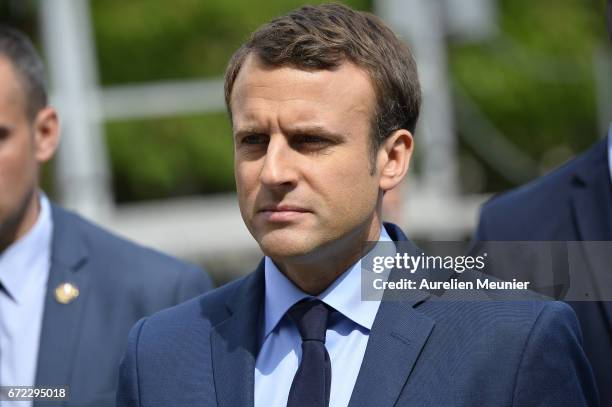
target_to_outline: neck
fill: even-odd
[[[0,253],[4,252],[7,248],[27,234],[35,224],[40,210],[39,198],[37,190],[33,189],[26,197],[19,210],[0,224]]]
[[[379,240],[381,224],[378,216],[373,216],[369,221],[353,230],[348,234],[337,240],[317,249],[316,252],[303,256],[298,259],[273,259],[280,271],[303,291],[310,295],[316,296],[327,289],[331,284],[363,256],[366,242]]]

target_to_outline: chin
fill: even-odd
[[[283,233],[283,231],[275,230],[264,234],[257,239],[260,247],[264,254],[269,257],[274,259],[287,258],[299,258],[313,252],[316,248],[316,244],[314,244],[313,240],[304,238],[302,236],[296,235],[295,231],[291,232]]]

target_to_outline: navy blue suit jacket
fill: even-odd
[[[424,292],[417,292],[405,300],[383,301],[376,316],[349,407],[430,406],[583,406],[597,403],[591,372],[580,345],[580,332],[572,309],[560,302],[526,301],[441,301]],[[139,321],[131,331],[127,349],[120,371],[118,406],[210,406],[231,407],[254,405],[254,372],[264,300],[264,270],[262,262],[254,273],[200,297]],[[393,240],[406,240],[399,228],[390,225],[386,228]],[[342,371],[332,371],[332,380],[342,380]]]
[[[608,164],[607,138],[599,142],[586,152],[551,173],[524,186],[494,198],[484,205],[475,237],[476,241],[612,241],[612,187]],[[612,302],[569,302],[579,318],[584,338],[584,348],[593,368],[599,389],[601,406],[612,406]],[[597,279],[610,272],[610,264],[586,263],[591,265],[592,278]],[[591,261],[603,260],[601,256],[592,256]]]
[[[111,234],[72,213],[52,205],[53,228],[51,265],[45,302],[36,377],[36,386],[70,385],[70,400],[66,404],[37,402],[34,406],[114,406],[119,361],[124,352],[130,327],[140,318],[194,297],[212,288],[210,280],[202,270],[152,250],[134,244]],[[75,300],[67,304],[57,302],[54,295],[55,287],[67,281],[78,287],[80,294]]]

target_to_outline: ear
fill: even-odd
[[[51,107],[46,107],[38,112],[33,124],[34,136],[35,159],[40,163],[46,162],[52,158],[56,150],[59,143],[60,133],[58,116],[56,110]]]
[[[386,139],[378,151],[377,160],[377,167],[380,171],[379,186],[382,191],[387,191],[396,187],[402,180],[405,176],[408,170],[413,151],[413,136],[407,129],[401,129],[395,131],[391,136]]]

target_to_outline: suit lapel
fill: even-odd
[[[578,230],[578,239],[582,241],[612,241],[612,201],[610,189],[612,185],[608,165],[607,138],[597,144],[589,156],[587,162],[579,168],[572,181],[572,206],[574,219]],[[605,286],[610,278],[602,273],[611,273],[609,261],[611,255],[603,255],[592,243],[583,245],[587,260],[591,268],[595,285]],[[602,302],[608,319],[612,325],[612,302]]]
[[[72,223],[73,221],[64,211],[52,205],[53,231],[51,265],[47,286],[38,358],[36,378],[36,385],[40,386],[49,385],[64,385],[71,382],[71,378],[74,356],[76,352],[82,318],[88,294],[87,263],[87,249]],[[65,305],[56,300],[55,289],[62,283],[70,283],[79,290],[79,296]]]
[[[424,299],[427,295],[423,293],[423,298],[412,301],[382,301],[370,335],[365,354],[351,398],[349,407],[367,407],[372,406],[389,407],[395,404],[434,326],[434,321],[416,311],[413,307]]]
[[[264,299],[264,265],[263,260],[257,269],[236,292],[227,305],[231,316],[213,328],[211,334],[212,362],[215,387],[217,394],[217,400],[219,407],[242,406],[254,405],[254,372],[259,343],[258,336],[260,329],[260,313]]]
[[[406,383],[435,324],[433,320],[413,309],[429,297],[429,293],[417,290],[403,300],[393,299],[390,292],[386,292],[381,303],[369,337],[365,354],[348,407],[357,407],[376,406],[385,407],[394,405]],[[413,245],[398,227],[392,224],[383,225],[394,242],[402,242],[398,249],[414,253],[418,252],[417,247]],[[393,271],[388,279],[393,280],[401,277],[401,273]],[[384,386],[372,385],[376,383],[384,383]]]

